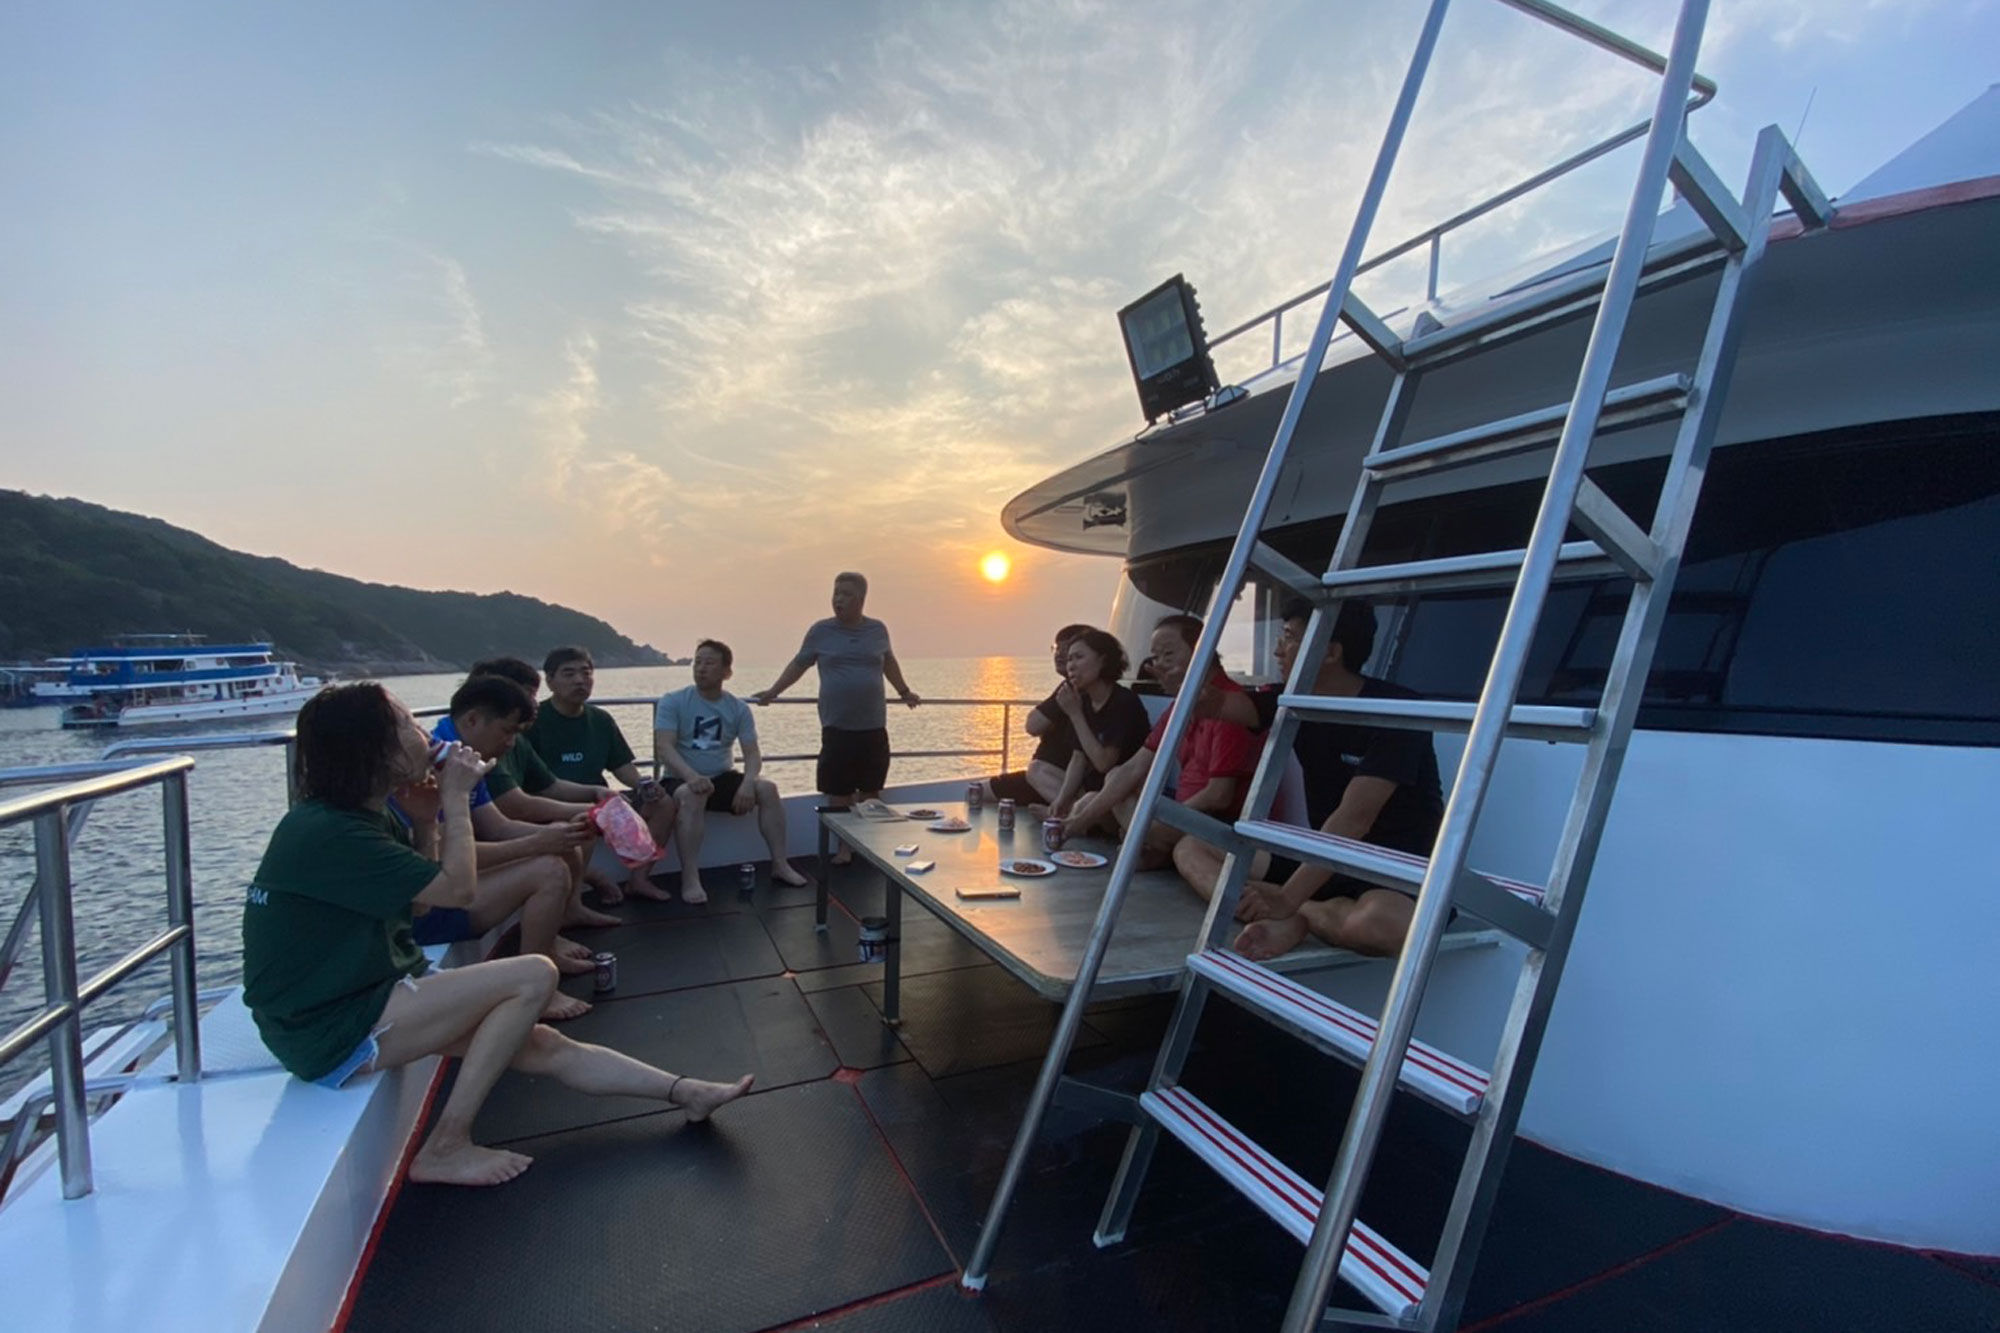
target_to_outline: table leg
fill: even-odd
[[[816,820],[817,840],[816,909],[815,928],[818,933],[826,933],[829,907],[830,881],[832,875],[830,837],[828,828],[822,817],[834,807],[815,807]]]
[[[904,893],[895,876],[884,874],[884,914],[887,920],[887,936],[885,946],[884,1000],[883,1011],[885,1024],[892,1027],[901,1027],[900,1004],[900,929]]]

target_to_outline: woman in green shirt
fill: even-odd
[[[276,827],[247,897],[243,921],[246,1000],[266,1044],[291,1073],[334,1088],[356,1075],[395,1067],[434,1053],[461,1058],[461,1070],[434,1129],[409,1166],[411,1180],[474,1185],[502,1184],[528,1167],[526,1155],[476,1146],[469,1137],[474,1117],[503,1069],[543,1074],[591,1094],[647,1097],[681,1108],[696,1122],[749,1089],[749,1075],[727,1085],[668,1073],[606,1048],[571,1041],[537,1020],[554,992],[559,973],[548,957],[528,954],[430,974],[410,936],[412,905],[461,909],[471,904],[477,877],[468,794],[491,765],[464,746],[452,745],[434,770],[428,735],[404,706],[375,682],[326,688],[302,709],[297,724],[300,800]],[[391,794],[411,825],[408,831],[386,811]]]

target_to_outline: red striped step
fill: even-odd
[[[1176,1087],[1142,1093],[1140,1105],[1168,1131],[1302,1244],[1310,1240],[1324,1196],[1187,1091]],[[1354,1224],[1339,1266],[1339,1275],[1384,1313],[1395,1319],[1408,1319],[1420,1304],[1428,1282],[1429,1272],[1359,1221]]]
[[[1308,1038],[1323,1050],[1359,1065],[1367,1060],[1379,1031],[1379,1022],[1234,953],[1213,949],[1189,957],[1188,968],[1218,989]],[[1488,1074],[1420,1041],[1410,1042],[1398,1079],[1406,1089],[1465,1117],[1477,1114],[1490,1080]]]

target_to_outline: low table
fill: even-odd
[[[1106,856],[1106,866],[1089,870],[1063,868],[1042,879],[1001,874],[1002,858],[1043,857],[1038,821],[1023,810],[1014,831],[1002,833],[991,804],[974,814],[960,803],[925,806],[967,820],[972,828],[959,833],[930,832],[926,821],[869,819],[844,810],[821,813],[822,843],[831,832],[886,876],[884,915],[887,919],[883,1015],[890,1024],[899,1023],[900,923],[903,898],[910,897],[1046,999],[1061,1003],[1070,993],[1110,878],[1117,844],[1097,838],[1075,838],[1065,846]],[[1092,995],[1101,998],[1174,990],[1199,937],[1207,906],[1173,870],[1139,872],[1129,889]],[[1361,956],[1311,940],[1267,965],[1286,973],[1366,962]],[[956,889],[1004,883],[1020,888],[1019,899],[971,901],[958,899]],[[827,863],[822,846],[819,921],[824,925],[827,908]],[[907,873],[909,861],[934,860],[936,868],[920,876]],[[914,842],[919,848],[914,857],[896,857],[894,847]]]

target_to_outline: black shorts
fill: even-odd
[[[1037,804],[1046,804],[1048,799],[1032,786],[1025,771],[1018,771],[998,775],[987,781],[997,799],[1013,799],[1018,805]]]
[[[879,793],[885,785],[890,763],[890,747],[886,729],[852,730],[823,727],[821,748],[816,769],[816,784],[819,792],[831,796],[846,796],[856,792]]]
[[[744,780],[744,773],[732,769],[711,778],[713,788],[704,806],[707,811],[719,813],[731,813],[733,801]],[[669,775],[661,778],[662,786],[669,796],[674,795],[680,787],[686,785],[683,779]]]
[[[1348,875],[1337,874],[1313,894],[1313,901],[1323,901],[1339,898],[1357,898],[1372,888],[1384,887]],[[1301,861],[1272,854],[1265,878],[1266,882],[1282,885],[1301,867]]]

